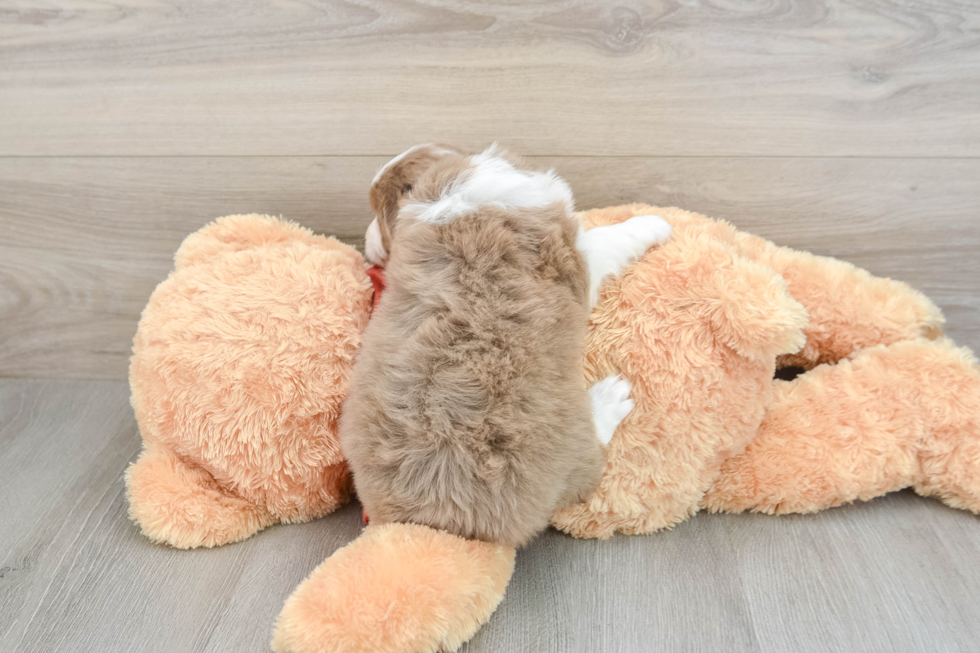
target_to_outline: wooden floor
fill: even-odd
[[[496,140],[567,177],[582,209],[635,200],[701,211],[784,244],[842,258],[923,289],[945,310],[949,336],[980,351],[980,3],[963,0],[565,0],[554,2],[439,0],[16,0],[0,3],[0,378],[0,514],[0,651],[265,651],[273,619],[298,580],[360,530],[357,505],[311,524],[273,528],[237,546],[183,553],[149,544],[127,520],[121,475],[140,447],[125,382],[132,335],[149,293],[170,271],[173,252],[187,234],[220,214],[257,212],[284,216],[356,244],[370,218],[366,188],[381,163],[416,142],[437,140],[477,149]],[[601,542],[574,541],[551,531],[520,553],[514,579],[500,610],[465,650],[519,652],[716,651],[977,651],[980,640],[980,519],[905,493],[808,517],[698,516],[669,533]]]
[[[578,541],[551,530],[520,552],[507,597],[491,620],[463,650],[469,653],[554,653],[718,651],[812,652],[843,651],[976,651],[980,635],[980,525],[978,518],[906,492],[812,516],[699,515],[669,532],[643,537],[618,536],[609,541]],[[272,625],[287,595],[326,556],[357,536],[362,524],[356,503],[310,524],[273,527],[244,542],[213,550],[179,551],[149,543],[127,519],[122,474],[140,448],[125,381],[0,380],[0,478],[3,484],[0,559],[0,650],[21,652],[84,651],[116,652],[267,651]]]

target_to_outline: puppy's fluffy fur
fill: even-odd
[[[552,173],[524,172],[492,149],[472,157],[448,147],[429,145],[411,149],[380,170],[369,195],[378,217],[369,230],[367,251],[373,262],[386,264],[387,289],[364,335],[340,425],[340,442],[352,468],[357,492],[372,523],[407,522],[422,524],[469,537],[520,546],[546,526],[552,511],[583,500],[594,490],[604,462],[583,373],[583,345],[591,302],[587,245],[572,214],[572,196],[566,184]],[[628,384],[612,382],[591,396],[604,405],[606,441],[631,405]]]

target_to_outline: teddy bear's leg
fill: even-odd
[[[126,472],[126,482],[131,518],[139,524],[144,534],[152,540],[179,548],[212,547],[242,540],[276,521],[267,511],[223,490],[205,470],[190,466],[174,455],[145,448],[139,459]]]
[[[976,511],[980,506],[980,368],[967,350],[959,349],[946,340],[932,341],[922,339],[869,348],[836,365],[822,365],[790,382],[775,381],[774,402],[751,445],[741,454],[726,461],[719,476],[701,503],[708,510],[736,512],[752,510],[774,514],[811,512],[857,500],[864,500],[912,485],[922,494],[936,495],[951,505]]]
[[[918,338],[935,339],[941,335],[944,319],[941,312],[927,297],[903,283],[890,279],[877,277],[847,262],[777,246],[758,237],[740,233],[738,239],[744,255],[770,267],[785,278],[791,293],[809,312],[809,323],[805,330],[806,344],[800,352],[781,356],[779,367],[799,366],[809,370],[819,364],[836,362],[863,348]]]
[[[289,597],[279,617],[271,647],[279,653],[422,653],[456,650],[485,623],[501,601],[513,571],[515,555],[513,548],[463,538],[418,525],[392,523],[367,527],[360,537],[325,560]]]

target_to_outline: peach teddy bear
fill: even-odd
[[[590,501],[555,513],[552,524],[580,538],[645,533],[671,527],[699,510],[808,512],[910,486],[956,507],[980,512],[980,366],[970,353],[941,338],[942,315],[925,297],[899,282],[877,278],[844,262],[782,248],[718,222],[683,210],[631,205],[582,213],[586,227],[615,223],[646,212],[662,215],[674,226],[674,237],[607,285],[593,316],[585,354],[589,382],[617,372],[631,379],[636,406],[609,443],[605,475]],[[146,451],[128,475],[131,514],[151,538],[181,546],[215,545],[240,539],[274,521],[298,521],[326,513],[347,499],[346,469],[336,446],[335,421],[371,294],[363,262],[349,248],[272,219],[247,216],[223,219],[188,239],[177,254],[177,270],[154,295],[140,323],[131,370],[134,402]],[[409,524],[374,525],[319,566],[285,603],[272,648],[297,653],[337,651],[388,652],[454,650],[473,635],[500,603],[513,569],[515,550]],[[773,380],[775,370],[792,366],[808,370],[792,381]],[[275,284],[276,274],[308,284],[296,295],[290,283]],[[319,273],[311,276],[305,268],[313,261]]]
[[[555,513],[553,525],[578,537],[609,537],[613,532],[648,533],[673,526],[703,508],[714,511],[810,512],[912,486],[921,494],[936,496],[952,506],[980,513],[980,368],[970,352],[940,338],[943,316],[927,298],[900,282],[875,277],[847,263],[785,248],[734,229],[731,225],[681,210],[634,205],[586,212],[582,217],[589,226],[621,221],[639,212],[661,213],[675,227],[672,241],[652,253],[612,285],[593,314],[586,358],[591,377],[617,370],[632,380],[637,407],[611,442],[604,480],[589,502]],[[791,381],[773,380],[775,368],[809,369]]]
[[[347,502],[351,486],[348,468],[339,446],[336,425],[347,391],[348,379],[370,311],[371,289],[361,254],[349,246],[272,217],[251,215],[224,217],[187,237],[175,255],[175,271],[155,290],[142,315],[134,341],[130,370],[131,400],[144,442],[144,451],[126,475],[130,514],[149,538],[181,548],[219,545],[241,540],[274,522],[301,522],[323,516]]]

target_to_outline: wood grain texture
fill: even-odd
[[[810,516],[699,515],[670,531],[644,537],[617,536],[605,542],[576,540],[550,530],[519,553],[515,573],[504,601],[489,623],[461,650],[465,653],[646,653],[686,651],[781,652],[975,651],[980,632],[980,519],[906,492]],[[360,533],[360,509],[356,503],[311,524],[272,527],[242,543],[211,550],[179,551],[149,543],[128,519],[121,475],[140,447],[124,381],[44,381],[0,379],[0,643],[0,650],[33,653],[61,650],[159,653],[267,650],[273,624],[285,598],[319,562]]]
[[[356,536],[360,528],[360,512],[355,505],[314,523],[285,528],[271,527],[262,537],[215,550],[178,551],[150,543],[128,519],[122,473],[140,450],[140,442],[124,382],[37,382],[0,380],[0,593],[0,650],[24,652],[69,651],[266,651],[274,620],[290,591],[327,555]]]
[[[980,156],[980,77],[980,5],[966,0],[778,0],[689,2],[684,0],[520,2],[349,0],[230,0],[202,3],[191,0],[62,0],[57,3],[7,2],[0,14],[0,155],[305,155],[393,154],[416,142],[436,139],[472,146],[499,139],[524,152],[541,155],[639,155]]]
[[[282,214],[318,231],[358,244],[371,215],[365,191],[385,157],[58,158],[0,159],[0,376],[125,379],[129,352],[138,317],[154,287],[172,268],[172,255],[186,235],[219,215],[249,212]],[[554,167],[570,181],[582,209],[639,200],[659,205],[676,205],[720,218],[786,245],[842,258],[879,274],[904,280],[931,296],[947,312],[949,335],[980,351],[980,183],[980,159],[841,159],[785,158],[535,157],[533,163]]]
[[[980,612],[975,599],[980,595],[980,574],[966,561],[980,552],[980,519],[904,492],[873,501],[811,515],[774,518],[736,515],[725,516],[725,523],[754,625],[764,650],[810,652],[837,651],[862,652],[895,651],[975,651]]]

